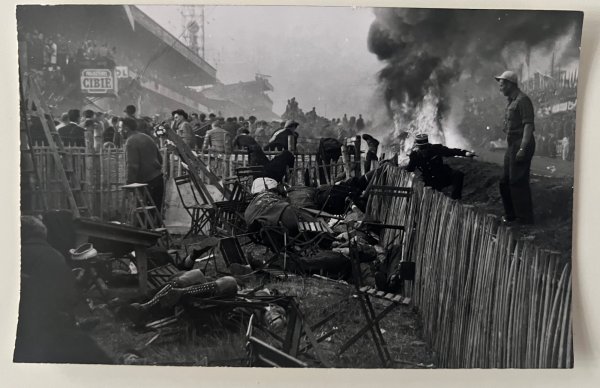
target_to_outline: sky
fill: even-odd
[[[295,97],[301,109],[306,112],[315,107],[318,114],[327,117],[356,116],[360,113],[369,118],[369,110],[377,101],[377,73],[383,66],[367,48],[367,38],[370,25],[375,18],[372,9],[359,7],[262,6],[205,6],[205,59],[217,69],[217,78],[225,84],[253,80],[256,73],[266,74],[274,88],[269,94],[274,103],[273,112],[283,114],[288,99]],[[181,6],[138,6],[146,13],[175,36],[181,36],[183,29]]]

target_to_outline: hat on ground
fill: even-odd
[[[298,127],[299,125],[299,123],[293,120],[288,120],[285,122],[284,129],[295,127]]]
[[[516,73],[512,71],[504,71],[501,75],[493,77],[498,81],[502,79],[509,81],[515,84],[518,84],[518,78]]]
[[[124,112],[128,114],[129,115],[134,115],[136,112],[136,107],[133,105],[129,105],[125,108]]]
[[[91,243],[86,243],[75,249],[70,249],[69,252],[71,255],[71,259],[75,261],[80,261],[87,260],[93,258],[97,256],[97,251]]]
[[[417,134],[415,138],[415,145],[422,145],[427,144],[429,143],[427,134]]]

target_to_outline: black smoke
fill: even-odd
[[[376,18],[369,31],[368,44],[369,50],[387,64],[379,74],[385,100],[390,114],[397,105],[402,105],[409,111],[419,105],[428,93],[433,93],[438,99],[438,115],[443,115],[448,109],[449,87],[463,75],[493,83],[493,76],[508,68],[511,64],[505,61],[502,52],[512,44],[521,44],[528,48],[553,50],[555,41],[571,31],[575,31],[573,40],[562,58],[556,58],[557,66],[579,56],[580,36],[583,13],[568,11],[472,10],[376,8],[375,12]]]

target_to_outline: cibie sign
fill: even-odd
[[[115,93],[115,81],[113,69],[81,69],[81,90],[83,93],[94,94],[111,94]]]

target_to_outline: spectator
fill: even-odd
[[[237,135],[233,141],[233,148],[237,150],[246,150],[252,145],[258,146],[258,144],[254,138],[249,134],[249,130],[246,128],[240,128]]]
[[[66,145],[81,147],[85,147],[85,130],[78,124],[80,120],[80,111],[76,109],[73,109],[68,111],[69,123],[58,130],[59,134],[61,138],[62,142]]]
[[[283,129],[276,132],[271,138],[269,144],[265,145],[265,150],[288,150],[288,137],[292,135],[293,146],[295,150],[299,134],[295,131],[300,124],[293,120],[288,120],[285,124]]]
[[[212,125],[212,129],[206,132],[206,135],[204,140],[203,149],[202,147],[203,152],[209,151],[213,151],[219,153],[231,154],[231,138],[229,133],[224,129],[220,126],[220,122],[217,120],[215,120]]]
[[[359,114],[359,116],[357,120],[356,121],[356,130],[360,132],[361,131],[365,128],[364,119],[363,121],[362,114]]]
[[[21,293],[16,341],[13,361],[32,363],[113,363],[104,351],[87,335],[78,328],[75,320],[74,309],[78,300],[74,277],[63,256],[47,243],[47,229],[40,219],[32,216],[21,216]]]
[[[164,181],[162,171],[162,156],[154,140],[148,135],[138,130],[136,120],[126,116],[121,122],[123,135],[126,140],[125,147],[127,176],[126,180],[127,184],[134,183],[145,183],[158,211],[162,213],[162,209],[164,193]]]
[[[186,112],[182,109],[178,109],[172,112],[173,120],[174,121],[173,128],[176,132],[182,139],[191,149],[195,148],[195,138],[193,130],[191,125],[188,121],[188,116]]]
[[[57,130],[65,126],[70,122],[68,112],[64,112],[61,116],[61,121],[56,127]]]

